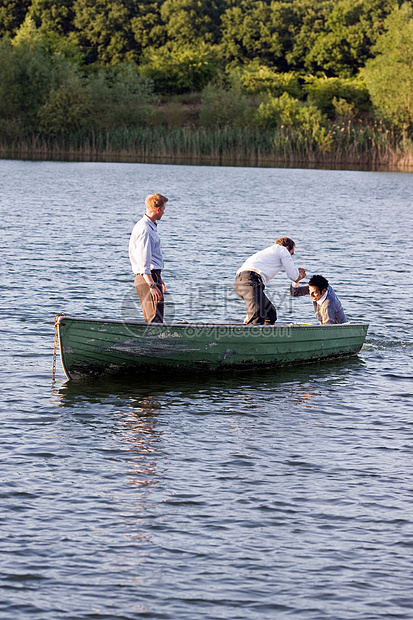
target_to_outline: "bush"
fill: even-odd
[[[240,84],[234,83],[227,86],[222,83],[212,83],[205,87],[202,94],[201,108],[200,113],[200,124],[205,127],[210,128],[237,127],[243,125],[248,107],[247,97],[243,94]]]
[[[413,11],[411,3],[405,2],[400,8],[395,7],[385,23],[385,32],[377,39],[377,43],[374,49],[377,55],[366,63],[365,76],[378,116],[399,130],[406,130],[413,131]]]
[[[334,100],[338,101],[342,100],[351,106],[355,114],[359,112],[365,112],[371,110],[371,103],[368,89],[364,81],[361,77],[355,78],[319,78],[311,76],[307,78],[304,88],[308,95],[308,102],[316,106],[325,114],[330,118],[334,118],[336,111]]]
[[[2,132],[11,136],[16,134],[21,135],[38,129],[38,112],[47,100],[51,90],[59,87],[71,74],[71,65],[63,56],[57,55],[51,58],[44,49],[41,40],[23,38],[12,43],[6,39],[0,42],[0,116],[2,120]]]
[[[330,146],[327,136],[326,120],[319,109],[314,106],[301,102],[285,93],[280,97],[276,97],[268,96],[266,101],[261,103],[255,114],[254,125],[262,130],[267,130],[274,129],[281,130],[285,129],[292,130],[287,133],[287,142],[294,136],[295,143],[303,145],[306,144],[306,148],[310,148],[311,144],[319,146],[327,150]],[[275,141],[280,140],[282,141],[286,139],[285,132],[280,133],[276,131]]]
[[[101,68],[95,73],[89,75],[87,83],[87,91],[90,102],[90,126],[99,129],[110,129],[116,127],[145,125],[150,121],[151,109],[150,105],[158,101],[153,91],[153,82],[140,74],[138,69],[134,64],[125,63],[115,67]]]
[[[243,68],[238,70],[242,86],[245,91],[250,94],[256,94],[268,92],[277,97],[281,96],[285,92],[296,98],[300,98],[303,94],[302,90],[299,83],[298,77],[294,72],[284,73],[279,73],[264,65],[253,62]]]
[[[206,46],[201,46],[195,49],[186,48],[182,50],[169,51],[165,48],[148,51],[143,59],[140,69],[142,75],[153,80],[156,92],[163,94],[176,94],[193,91],[201,91],[215,76],[217,72],[217,59],[214,50]]]
[[[333,106],[335,111],[335,118],[338,120],[345,121],[352,120],[356,115],[356,110],[355,105],[342,98],[338,98],[334,97],[332,101]]]
[[[320,110],[314,106],[303,103],[285,93],[280,97],[276,97],[268,96],[265,102],[262,102],[258,108],[255,115],[255,125],[262,129],[271,129],[276,127],[285,126],[300,127],[306,129],[311,129],[317,125],[322,125],[324,121],[323,116]]]
[[[79,76],[75,74],[59,88],[50,92],[47,100],[38,113],[39,129],[46,135],[57,135],[65,133],[69,133],[87,126],[90,119],[91,102],[84,84]]]
[[[116,67],[102,68],[86,77],[75,72],[57,89],[51,91],[43,107],[39,110],[40,128],[46,135],[54,135],[68,133],[86,127],[97,130],[108,130],[118,127],[133,127],[146,124],[150,121],[151,111],[150,104],[157,100],[153,94],[153,86],[150,80],[142,77],[135,66],[126,63]]]

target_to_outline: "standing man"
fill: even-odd
[[[290,287],[290,295],[294,297],[303,296],[309,294],[312,300],[315,316],[320,324],[340,324],[348,322],[340,301],[332,288],[329,284],[327,279],[321,275],[313,275],[308,284],[300,287],[297,283],[293,283]]]
[[[164,214],[167,198],[158,193],[147,196],[145,203],[146,213],[134,226],[129,243],[129,255],[132,269],[135,274],[134,284],[140,299],[143,315],[146,322],[162,323],[164,314],[164,297],[165,285],[161,277],[161,271],[164,265],[160,244],[160,239],[157,228],[157,221],[161,219]]]
[[[234,285],[235,291],[244,301],[246,306],[247,317],[244,323],[249,324],[274,324],[277,318],[276,309],[264,293],[265,286],[280,270],[284,268],[289,278],[293,281],[297,282],[305,277],[306,273],[304,269],[295,267],[292,257],[296,245],[290,238],[281,237],[271,246],[256,253],[246,260],[237,272]]]

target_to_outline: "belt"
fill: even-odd
[[[253,272],[260,276],[261,278],[261,275],[259,271],[255,269],[248,269],[250,270],[245,270],[248,271]]]
[[[160,269],[154,269],[156,270],[151,270],[151,274],[154,274],[160,276],[162,270]],[[143,273],[139,272],[136,274],[134,275],[138,275],[142,276],[145,274]]]
[[[241,272],[240,272],[237,274],[238,276],[244,273],[255,273],[262,281],[262,277],[261,275],[257,270],[253,269],[247,269],[249,270],[245,270]]]

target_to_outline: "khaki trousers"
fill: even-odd
[[[162,298],[161,301],[154,301],[152,297],[150,287],[141,274],[137,274],[135,277],[134,285],[139,296],[142,310],[145,322],[150,323],[162,323],[164,314],[164,299],[161,281],[161,270],[152,270],[151,273],[153,280],[162,294]]]

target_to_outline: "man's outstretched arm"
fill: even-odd
[[[290,287],[290,296],[298,297],[301,296],[308,295],[309,293],[309,286],[307,285],[300,286],[296,283],[293,283]]]

